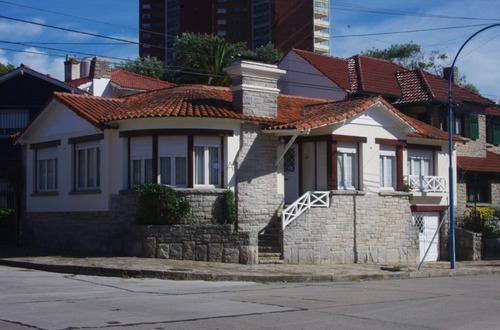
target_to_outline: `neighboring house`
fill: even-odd
[[[363,95],[380,95],[403,113],[440,129],[448,131],[447,117],[448,103],[448,80],[422,70],[410,70],[389,61],[358,55],[345,59],[331,57],[295,49],[286,54],[279,67],[288,72],[280,78],[279,89],[286,94],[342,100]],[[454,133],[466,139],[469,143],[457,145],[458,166],[456,175],[458,179],[457,202],[457,216],[465,215],[467,206],[472,204],[491,205],[500,205],[500,166],[498,160],[500,153],[500,110],[494,102],[452,83],[452,90],[454,121]],[[429,175],[429,167],[421,167],[420,175]],[[415,188],[419,188],[410,178],[410,182]],[[449,78],[449,70],[444,76]]]
[[[447,133],[403,114],[379,96],[338,102],[321,99],[279,94],[276,81],[285,72],[274,66],[243,61],[226,68],[235,83],[231,88],[196,85],[185,85],[118,98],[108,98],[57,92],[50,102],[17,138],[16,143],[24,147],[26,158],[27,213],[22,226],[23,242],[42,246],[132,254],[130,245],[151,251],[148,256],[170,255],[208,260],[219,254],[225,260],[257,263],[264,247],[257,237],[283,215],[282,258],[289,263],[329,263],[342,262],[413,263],[418,261],[429,242],[419,239],[429,222],[417,217],[412,219],[408,193],[404,192],[404,178],[411,173],[404,164],[411,163],[410,169],[425,168],[429,171],[425,177],[418,173],[417,183],[423,180],[421,190],[413,193],[417,204],[427,204],[420,211],[440,212],[446,208]],[[239,233],[248,233],[240,248],[214,248],[221,243],[212,242],[203,247],[207,235],[198,240],[186,237],[185,241],[173,244],[157,237],[138,239],[128,192],[138,183],[155,182],[171,186],[190,199],[193,206],[193,217],[205,223],[217,216],[217,197],[227,189],[233,190],[236,197]],[[439,247],[438,242],[432,247],[431,258],[439,259]],[[153,234],[171,232],[158,228]],[[229,257],[239,251],[239,259]],[[426,214],[437,221],[438,215]]]
[[[12,145],[11,135],[22,130],[27,125],[30,120],[47,102],[51,97],[54,91],[63,92],[71,92],[77,94],[84,94],[85,92],[74,87],[68,85],[50,76],[38,72],[26,66],[21,64],[21,66],[14,70],[0,76],[0,193],[0,209],[11,208],[15,208],[14,190],[19,191],[22,179],[22,166],[21,147]]]
[[[120,69],[112,69],[108,59],[96,57],[92,58],[85,58],[80,62],[74,57],[67,56],[65,63],[65,83],[83,90],[95,96],[114,97],[120,97],[139,93],[147,91],[163,89],[174,86],[175,84],[134,73]]]

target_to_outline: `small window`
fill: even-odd
[[[356,143],[339,143],[337,150],[337,185],[338,189],[357,189],[357,147]]]
[[[57,152],[58,154],[57,146],[53,148],[45,148],[36,150],[36,175],[35,173],[36,181],[36,186],[35,191],[44,193],[45,192],[56,192],[58,184],[57,176],[58,172],[58,159]]]
[[[198,186],[206,186],[219,187],[221,184],[221,180],[222,166],[220,144],[220,138],[199,137],[201,138],[196,139],[194,147],[194,183]]]
[[[159,172],[159,182],[166,185],[172,186],[183,187],[187,186],[187,139],[185,136],[160,136],[158,140]]]
[[[396,189],[396,157],[395,148],[383,146],[380,147],[379,167],[380,183],[380,189]]]
[[[226,8],[218,8],[217,11],[218,14],[226,14],[227,11]]]
[[[142,7],[142,9],[150,9],[151,7],[151,5],[149,4],[143,4]]]
[[[89,190],[98,189],[100,186],[100,149],[97,142],[92,143],[80,144],[75,146],[76,160],[76,175],[75,182],[76,190]]]
[[[130,166],[131,182],[132,186],[134,185],[146,183],[152,183],[153,181],[152,143],[152,137],[135,137],[131,138],[130,145]]]
[[[500,145],[500,123],[493,123],[492,126],[492,143],[496,145]]]
[[[219,19],[218,21],[217,19],[217,24],[220,25],[226,25],[227,23],[228,22],[224,19]]]
[[[218,32],[217,30],[217,35],[220,36],[226,36],[227,34],[228,33],[224,30],[219,30]]]

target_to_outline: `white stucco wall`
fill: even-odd
[[[27,212],[85,211],[103,211],[108,209],[109,198],[103,197],[109,194],[107,187],[104,183],[107,178],[103,174],[103,170],[110,160],[109,153],[109,147],[100,140],[99,145],[101,149],[101,192],[89,194],[75,193],[73,189],[73,146],[67,142],[69,138],[85,136],[102,133],[101,131],[58,102],[53,102],[42,114],[37,120],[35,125],[25,134],[22,142],[27,144],[26,177]],[[60,144],[57,148],[58,153],[57,164],[57,194],[35,194],[35,150],[30,149],[30,144],[51,141],[60,140]],[[39,128],[43,126],[43,131]]]
[[[235,182],[235,173],[234,164],[240,146],[241,122],[233,120],[221,120],[194,118],[149,118],[120,121],[112,124],[115,128],[104,130],[104,139],[97,141],[100,149],[100,192],[96,191],[82,193],[74,191],[74,159],[73,146],[67,142],[71,138],[80,137],[97,134],[102,132],[59,102],[53,102],[42,114],[32,128],[24,134],[22,144],[27,144],[27,212],[38,212],[103,211],[109,210],[110,196],[128,188],[127,138],[120,138],[119,133],[123,131],[165,129],[196,129],[233,130],[233,136],[225,139],[224,170],[223,186],[234,190]],[[51,141],[60,140],[60,144],[57,148],[58,157],[57,182],[57,193],[35,193],[35,151],[30,148],[30,144]]]

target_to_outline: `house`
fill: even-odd
[[[419,242],[419,235],[430,222],[412,216],[408,193],[404,191],[405,176],[412,174],[404,164],[411,162],[412,168],[431,168],[426,180],[433,183],[421,192],[414,192],[414,199],[425,201],[426,207],[420,211],[440,212],[447,207],[445,174],[449,165],[446,151],[447,133],[403,114],[382,98],[372,97],[340,101],[280,94],[277,85],[278,78],[286,72],[272,65],[242,61],[225,69],[234,80],[230,88],[199,85],[185,85],[141,93],[121,98],[109,98],[57,92],[48,104],[17,138],[16,144],[22,145],[26,158],[26,216],[22,225],[22,242],[48,247],[131,254],[144,256],[247,263],[260,262],[266,246],[258,238],[287,213],[281,236],[281,257],[289,263],[336,263],[340,262],[415,263],[421,258],[420,252],[428,241]],[[193,217],[200,224],[210,223],[217,214],[217,199],[225,190],[230,189],[235,192],[238,216],[237,233],[214,234],[214,225],[159,228],[142,228],[134,224],[133,185],[146,182],[155,182],[172,186],[178,193],[188,197],[193,207]],[[440,246],[437,242],[433,247],[434,258],[438,258]],[[455,143],[464,141],[457,137]]]
[[[295,49],[287,54],[278,66],[288,72],[280,78],[279,84],[280,90],[285,94],[327,98],[341,100],[362,95],[380,95],[404,114],[448,132],[448,80],[422,70],[410,70],[391,62],[360,55],[345,59],[331,57]],[[497,164],[500,153],[500,109],[494,102],[452,83],[452,95],[454,119],[454,133],[466,139],[468,143],[457,145],[458,166],[457,171],[458,183],[456,216],[465,215],[467,206],[476,205],[488,206],[500,204],[500,168],[489,164]],[[445,70],[444,77],[449,77],[449,71]],[[456,72],[452,75],[456,80]],[[418,185],[412,184],[418,190]]]
[[[162,89],[174,86],[175,84],[120,69],[111,69],[111,65],[108,59],[99,57],[89,58],[85,58],[80,62],[76,57],[66,56],[66,61],[64,62],[65,70],[65,83],[69,85],[85,91],[94,96],[115,97],[121,97],[147,91]]]
[[[85,92],[68,85],[50,76],[41,73],[21,63],[21,66],[0,76],[0,197],[0,210],[9,209],[19,211],[23,182],[21,147],[12,145],[11,135],[23,129],[40,108],[44,106],[54,91],[81,94]],[[0,241],[17,242],[16,224],[4,221],[1,225]],[[17,219],[13,218],[13,223]]]

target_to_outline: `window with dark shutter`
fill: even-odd
[[[500,145],[500,123],[493,123],[492,128],[492,140],[493,144],[498,145]]]
[[[470,114],[469,117],[469,137],[472,139],[478,139],[479,137],[479,122],[478,115],[476,114]]]

